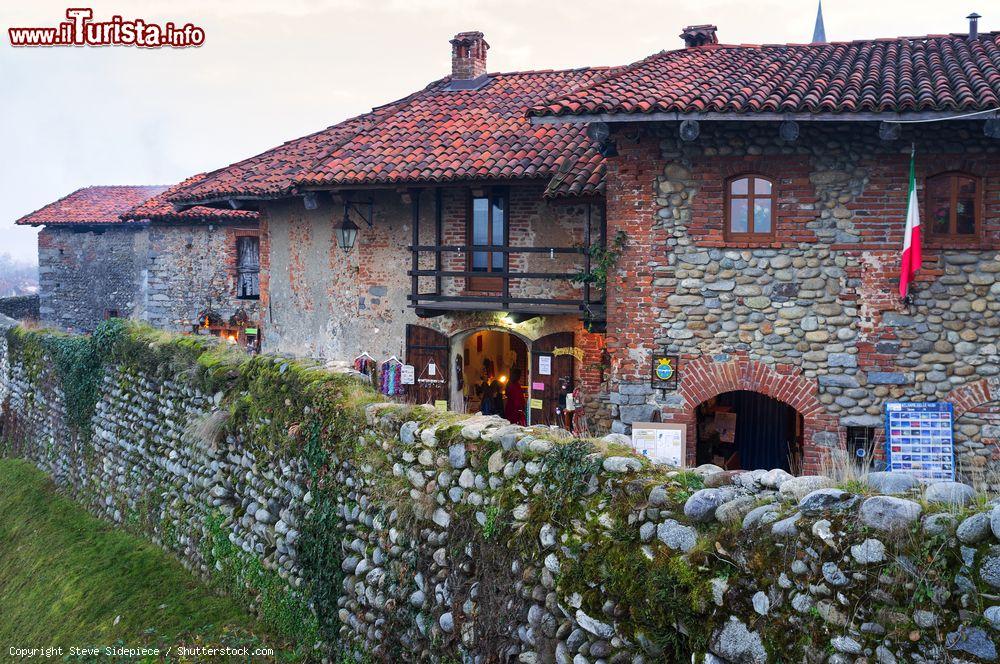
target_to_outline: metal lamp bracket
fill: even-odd
[[[363,200],[351,200],[348,196],[344,196],[344,204],[345,214],[354,213],[355,217],[359,218],[364,221],[369,228],[373,228],[374,210],[374,198]]]

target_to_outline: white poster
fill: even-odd
[[[632,444],[635,451],[647,457],[655,463],[668,465],[674,467],[683,467],[685,462],[686,434],[686,425],[669,423],[638,423],[633,423],[632,432]]]
[[[403,365],[401,368],[401,384],[406,385],[413,385],[415,382],[415,371],[413,365]]]
[[[551,368],[552,356],[548,355],[538,355],[538,373],[541,375],[551,375]]]

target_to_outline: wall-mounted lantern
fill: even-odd
[[[336,229],[338,245],[346,252],[350,252],[355,244],[359,228],[349,217],[349,206],[345,203],[343,219],[340,226]]]

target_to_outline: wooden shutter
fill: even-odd
[[[417,383],[407,387],[407,401],[414,403],[433,403],[438,400],[448,400],[450,395],[449,385],[451,369],[449,364],[450,346],[448,338],[442,333],[430,328],[413,324],[407,325],[406,336],[406,363],[413,366]],[[432,361],[436,369],[435,376],[429,375],[428,368]]]

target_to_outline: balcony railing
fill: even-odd
[[[566,314],[579,316],[588,321],[603,321],[605,317],[604,292],[587,281],[579,281],[579,275],[591,272],[591,206],[588,205],[581,246],[512,246],[461,244],[442,244],[441,239],[443,234],[440,214],[435,216],[435,244],[420,244],[419,211],[414,205],[411,269],[407,272],[411,279],[410,303],[421,317],[430,317],[456,311],[505,311],[514,314],[545,315]],[[512,255],[540,255],[552,257],[574,255],[580,258],[571,266],[560,260],[561,269],[572,268],[574,272],[540,271],[510,269]],[[503,254],[503,268],[488,271],[468,270],[468,257],[476,252],[490,254]],[[490,290],[469,290],[466,282],[471,279],[491,281]],[[528,281],[550,285],[546,288],[530,289],[543,295],[524,295]],[[603,247],[605,235],[602,222],[599,236]],[[465,269],[454,269],[458,263]],[[461,255],[461,260],[454,260],[455,255]]]

